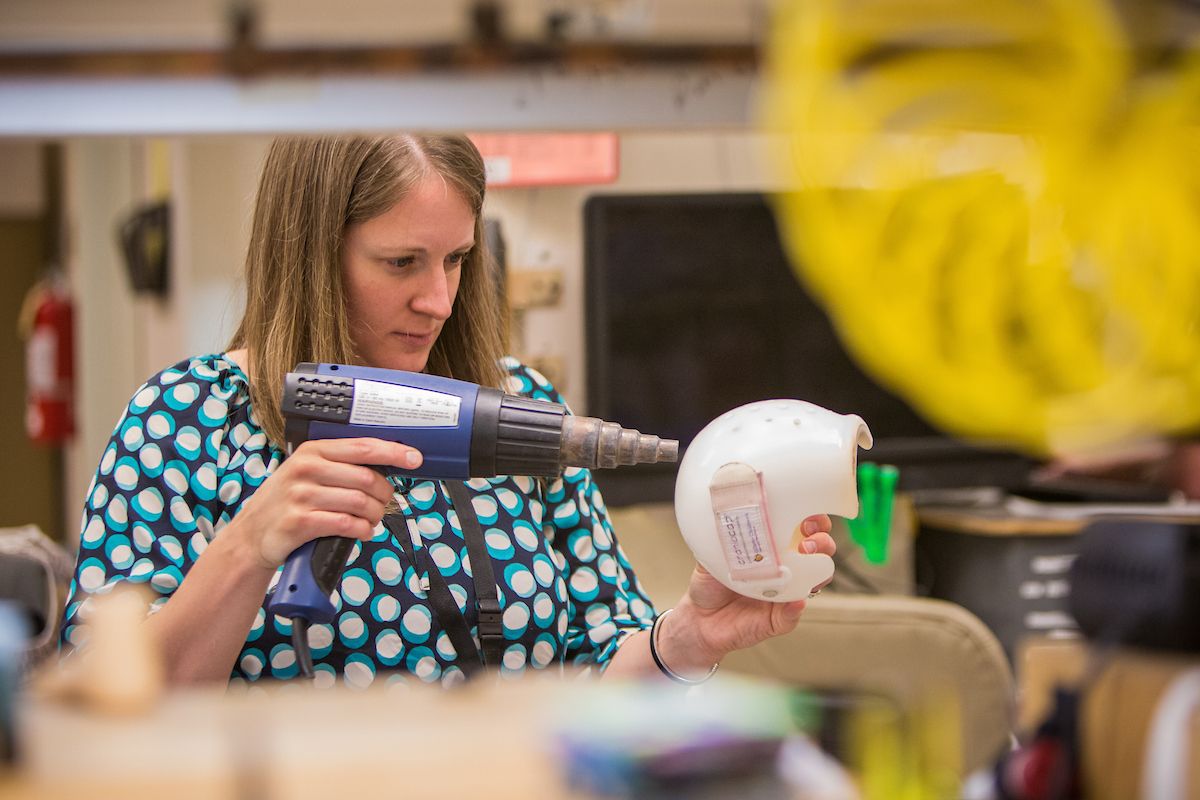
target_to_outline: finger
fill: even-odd
[[[370,495],[383,503],[390,502],[394,489],[387,479],[376,470],[370,467],[327,460],[321,457],[308,455],[298,458],[294,456],[283,464],[293,477],[297,478],[305,484],[356,490]],[[305,496],[291,496],[292,502],[305,502]],[[295,491],[303,491],[303,486],[295,486]]]
[[[388,466],[403,469],[416,469],[423,461],[423,456],[417,449],[398,443],[370,437],[319,440],[304,443],[297,449],[306,448],[317,453],[326,459],[350,464]]]
[[[296,546],[312,539],[329,536],[338,536],[366,541],[373,538],[375,525],[358,516],[337,512],[314,510],[304,514],[297,531],[301,540],[297,542]]]
[[[370,522],[374,526],[382,519],[387,502],[360,490],[331,486],[309,485],[305,484],[294,488],[289,499],[293,499],[312,510],[347,514],[355,516]]]
[[[832,520],[828,515],[824,514],[809,516],[802,523],[801,530],[807,536],[822,532],[829,533],[832,529]]]
[[[798,600],[778,605],[776,629],[777,634],[784,633],[793,630],[797,625],[806,606],[806,600]]]
[[[713,577],[705,568],[697,564],[688,583],[687,595],[697,607],[707,610],[715,610],[726,606],[737,598],[736,593]]]
[[[821,553],[830,556],[834,555],[836,551],[836,543],[830,534],[826,532],[819,532],[807,537],[800,542],[800,551],[808,554]]]

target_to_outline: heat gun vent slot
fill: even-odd
[[[317,397],[344,398],[349,399],[353,397],[353,382],[345,379],[335,378],[328,379],[308,377],[298,377],[296,381],[296,387],[299,394]]]
[[[295,373],[290,373],[286,376],[283,407],[286,413],[306,418],[333,421],[345,421],[349,416],[353,402],[353,379],[331,378]]]
[[[341,406],[336,406],[323,403],[311,402],[305,403],[298,400],[295,406],[296,409],[311,412],[315,414],[331,414],[342,416],[349,414],[349,408]]]
[[[345,393],[336,390],[328,391],[323,387],[311,388],[302,386],[296,391],[294,399],[294,407],[298,410],[302,410],[322,415],[329,414],[340,416],[348,415],[352,404],[352,393]]]

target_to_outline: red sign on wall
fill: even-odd
[[[612,183],[619,174],[619,150],[617,133],[505,133],[500,134],[468,134],[483,156],[487,173],[487,182],[490,187],[508,187]]]

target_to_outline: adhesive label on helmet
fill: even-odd
[[[735,580],[760,580],[777,578],[782,574],[774,540],[765,511],[765,501],[760,474],[747,465],[734,463],[725,465],[715,473],[709,488],[715,523],[731,578]]]
[[[452,427],[458,425],[462,399],[458,396],[419,388],[368,380],[359,379],[354,381],[354,395],[350,418],[351,424],[399,427]]]

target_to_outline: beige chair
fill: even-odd
[[[944,739],[947,727],[959,729],[960,737],[948,736],[962,775],[992,764],[1010,743],[1015,702],[1012,672],[998,640],[975,615],[952,603],[900,594],[841,594],[827,589],[810,601],[797,631],[727,657],[722,668],[823,692],[882,697],[915,719],[935,717]],[[677,601],[685,589],[694,561],[676,526],[669,503],[610,509],[614,529],[641,582],[660,611]],[[893,542],[911,541],[911,516],[899,513]],[[851,560],[857,556],[845,542],[838,551]]]

